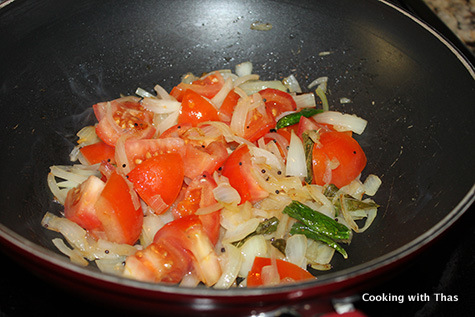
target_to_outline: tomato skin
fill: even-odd
[[[209,286],[215,284],[221,275],[221,269],[217,255],[214,251],[214,247],[208,237],[198,216],[191,215],[180,218],[168,223],[157,232],[154,238],[154,243],[166,243],[183,249],[189,252],[192,260],[194,268],[200,280]]]
[[[283,91],[276,89],[270,88],[262,90],[259,93],[265,101],[266,107],[270,114],[274,119],[284,112],[291,111],[295,111],[297,108],[296,102],[291,95]]]
[[[251,156],[247,145],[242,145],[233,152],[224,163],[222,171],[222,175],[228,178],[231,186],[237,190],[241,198],[241,204],[247,201],[254,202],[258,201],[268,196],[268,192],[262,189],[252,175],[251,170],[252,169]]]
[[[327,183],[331,183],[340,188],[347,185],[361,173],[366,165],[367,160],[364,152],[356,140],[344,132],[327,132],[320,135],[320,146],[316,143],[313,148],[312,154],[313,182],[318,185],[323,185]],[[339,166],[331,171],[331,179],[328,179],[327,168],[327,162],[334,158],[339,161]]]
[[[193,179],[205,173],[211,174],[219,168],[225,161],[228,155],[226,148],[223,142],[215,141],[203,148],[202,146],[196,146],[188,142],[185,147],[185,153],[183,157],[185,172],[185,176],[191,179]]]
[[[127,174],[129,181],[133,182],[134,188],[142,199],[153,209],[156,214],[161,214],[174,202],[180,192],[184,177],[184,168],[183,161],[180,154],[175,153],[164,153],[164,154],[152,157],[147,159]],[[165,203],[166,205],[162,204],[161,202]]]
[[[272,129],[275,128],[276,123],[274,119],[270,114],[268,110],[264,109],[260,109],[258,108],[254,109],[248,113],[244,131],[243,137],[251,142],[255,142],[266,134]]]
[[[196,213],[198,209],[210,206],[218,202],[214,198],[213,191],[217,186],[212,177],[209,173],[205,173],[200,177],[196,178],[191,182],[186,190],[184,197],[177,205],[172,212],[175,218],[182,218]],[[220,210],[214,212],[198,216],[202,224],[205,231],[213,245],[215,245],[219,239],[220,223]]]
[[[98,122],[95,129],[98,136],[102,141],[113,147],[117,141],[122,135],[127,134],[137,139],[144,138],[149,138],[153,136],[156,131],[152,124],[153,122],[153,114],[142,107],[139,102],[140,99],[132,96],[117,99],[107,102],[103,102],[93,105],[94,112]]]
[[[276,259],[276,263],[278,272],[280,276],[281,282],[288,282],[289,280],[298,281],[310,279],[316,279],[313,275],[307,271],[294,264],[280,259]],[[247,287],[257,287],[263,285],[261,274],[263,267],[268,266],[272,264],[271,258],[256,257],[252,267],[248,274],[247,279]]]
[[[77,187],[70,190],[67,195],[64,206],[65,217],[70,220],[76,223],[83,228],[87,230],[93,235],[97,236],[99,232],[103,231],[102,224],[96,213],[95,204],[99,198],[105,186],[105,182],[94,176],[90,176],[89,178]]]
[[[178,119],[178,124],[190,123],[193,126],[197,126],[199,123],[209,121],[220,121],[220,116],[219,118],[218,112],[214,105],[206,98],[196,92],[192,90],[186,90],[183,97],[182,106]]]
[[[107,161],[114,165],[115,161],[115,148],[101,141],[100,142],[82,147],[80,151],[89,164],[92,165],[99,163],[103,161]]]
[[[200,95],[210,99],[214,97],[221,89],[224,84],[224,79],[219,72],[214,72],[204,77],[194,81],[191,84],[181,83],[174,87],[170,93],[170,95],[176,98],[181,103],[187,90],[192,90]]]
[[[231,90],[226,97],[223,102],[220,108],[219,109],[219,114],[221,121],[228,123],[231,121],[232,115],[237,104],[240,98],[240,95],[238,94],[233,90]]]
[[[134,201],[138,201],[136,194],[129,186],[124,178],[116,172],[113,172],[107,182],[101,194],[94,206],[98,217],[102,224],[108,240],[112,242],[130,244],[134,244],[138,239],[142,229],[143,221],[143,213],[140,204],[135,206]]]

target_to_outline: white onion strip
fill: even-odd
[[[336,130],[343,131],[351,131],[358,134],[362,134],[366,127],[367,121],[355,115],[345,114],[340,112],[332,111],[325,111],[325,112],[317,114],[312,117],[316,122],[321,123],[329,124],[333,125]]]

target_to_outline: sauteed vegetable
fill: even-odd
[[[60,216],[47,212],[42,222],[48,229],[60,232],[66,240],[55,238],[52,242],[76,264],[86,265],[93,260],[102,271],[150,282],[176,283],[185,286],[205,285],[216,288],[268,286],[315,278],[308,270],[328,270],[335,250],[346,258],[348,254],[342,244],[349,244],[354,232],[362,232],[368,228],[376,216],[378,205],[368,197],[374,195],[382,182],[376,175],[369,175],[363,183],[359,178],[366,165],[365,153],[353,136],[362,133],[368,122],[356,116],[327,110],[326,78],[317,80],[317,99],[313,93],[301,93],[294,77],[278,81],[260,81],[258,75],[252,73],[252,64],[248,62],[236,66],[236,75],[229,70],[214,71],[198,77],[188,73],[169,93],[157,84],[154,95],[139,87],[137,94],[95,104],[93,108],[97,123],[78,132],[78,141],[71,153],[71,160],[78,163],[70,166],[52,166],[47,181],[56,200],[64,206],[64,214]],[[358,219],[364,221],[363,227],[357,224]]]

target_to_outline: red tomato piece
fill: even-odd
[[[254,202],[258,201],[268,196],[270,194],[263,189],[259,185],[252,175],[251,171],[252,167],[251,157],[249,149],[246,145],[242,145],[233,152],[224,163],[222,171],[222,175],[228,178],[231,186],[237,190],[241,198],[241,204],[247,201]]]
[[[204,229],[199,217],[195,215],[185,216],[168,223],[157,232],[154,238],[154,243],[162,243],[167,245],[171,245],[182,248],[190,252],[192,256],[192,260],[195,271],[202,282],[209,286],[215,284],[221,275],[221,269],[218,258],[214,250],[214,247]]]
[[[238,94],[233,90],[231,90],[226,97],[223,102],[219,110],[219,115],[221,119],[221,121],[228,123],[231,121],[232,115],[237,104],[240,98],[240,95]]]
[[[313,177],[315,183],[319,185],[323,185],[330,182],[340,188],[348,184],[360,174],[366,165],[367,160],[364,152],[356,140],[344,132],[328,132],[320,134],[320,145],[316,143],[313,148],[312,155]],[[331,170],[328,165],[332,160],[336,160],[340,163],[335,169]]]
[[[178,124],[188,123],[195,126],[202,122],[211,121],[220,121],[219,115],[217,110],[213,104],[205,97],[192,90],[187,90],[184,94],[182,103],[182,107],[178,119]]]
[[[180,154],[175,153],[165,153],[158,156],[153,156],[137,166],[127,175],[129,180],[133,183],[135,189],[139,195],[154,211],[157,214],[163,213],[176,199],[181,189],[184,177],[184,168],[183,161]]]
[[[64,206],[64,211],[66,218],[76,223],[83,228],[87,230],[92,234],[98,237],[103,230],[101,221],[97,216],[95,206],[96,201],[98,200],[105,186],[105,182],[94,176],[90,176],[88,179],[77,187],[70,190],[67,195]]]
[[[274,119],[282,113],[289,111],[295,111],[297,108],[295,101],[291,95],[283,91],[276,89],[270,88],[262,90],[259,93],[265,101],[265,104],[267,109]]]
[[[89,164],[92,165],[99,163],[103,161],[107,161],[114,165],[115,161],[115,148],[101,141],[97,143],[85,146],[80,149],[80,151]]]
[[[107,102],[102,102],[94,105],[93,107],[96,117],[99,122],[96,126],[96,133],[100,139],[110,146],[114,146],[117,141],[122,135],[127,134],[137,139],[144,138],[149,138],[153,136],[156,131],[152,124],[153,122],[153,113],[144,109],[139,102],[140,99],[135,97],[125,97]]]
[[[170,95],[174,97],[181,102],[187,90],[192,90],[204,97],[211,99],[220,91],[224,84],[224,79],[219,72],[213,72],[199,79],[192,82],[191,84],[181,83],[174,87],[170,93]]]
[[[271,129],[275,128],[276,123],[273,117],[269,113],[269,111],[263,109],[259,108],[254,109],[248,113],[244,130],[244,134],[243,137],[248,140],[252,142],[256,141],[268,133]]]
[[[224,162],[229,155],[223,142],[215,141],[206,146],[198,146],[188,143],[185,145],[185,153],[183,157],[185,172],[185,176],[191,179],[193,179],[205,173],[211,174],[219,168]]]
[[[124,178],[117,173],[112,173],[94,207],[98,218],[101,222],[108,240],[114,242],[119,243],[134,244],[138,239],[142,229],[143,221],[143,213],[136,193],[129,186]]]
[[[193,180],[186,190],[183,200],[179,202],[173,212],[175,218],[182,218],[196,213],[198,209],[207,207],[217,203],[214,197],[213,190],[217,186],[210,174],[204,172],[204,175]],[[220,224],[220,210],[208,214],[198,215],[205,231],[213,244],[216,244],[219,238]]]
[[[307,271],[292,263],[278,259],[276,259],[277,270],[279,274],[281,283],[284,283],[294,281],[300,281],[310,279],[316,279],[313,275]],[[272,265],[272,262],[270,258],[256,257],[253,263],[253,265],[247,276],[247,287],[257,287],[263,285],[262,276],[262,269],[266,266]]]

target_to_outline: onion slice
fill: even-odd
[[[366,127],[367,121],[355,115],[345,114],[340,112],[332,111],[325,111],[325,112],[317,114],[312,117],[316,122],[321,123],[329,124],[333,125],[336,130],[341,131],[351,131],[358,134],[362,134]]]

